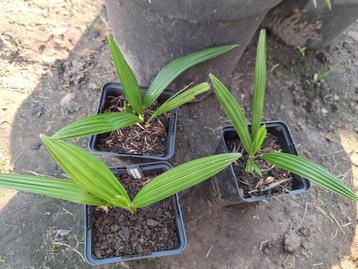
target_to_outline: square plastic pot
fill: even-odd
[[[96,149],[96,145],[98,140],[98,136],[96,135],[90,137],[89,143],[89,147],[90,151],[98,155],[107,156],[115,156],[130,159],[134,162],[140,160],[154,160],[165,161],[171,159],[174,154],[175,148],[176,127],[177,121],[177,117],[178,109],[175,109],[170,112],[169,126],[167,132],[167,140],[166,153],[162,155],[156,155],[134,154],[120,152],[110,151],[104,151]],[[105,108],[105,104],[108,96],[112,95],[119,96],[124,94],[122,85],[116,82],[110,82],[103,85],[97,110],[97,114],[103,113]],[[163,103],[168,99],[175,94],[174,92],[169,90],[165,90],[159,97],[157,100],[159,104]],[[146,93],[147,89],[142,87],[141,91],[142,97]]]
[[[94,254],[93,238],[94,234],[93,225],[93,211],[96,207],[85,205],[85,236],[84,257],[87,262],[92,265],[99,265],[131,261],[143,259],[156,258],[166,256],[177,255],[183,252],[187,244],[183,218],[180,205],[178,193],[171,197],[173,203],[176,228],[179,245],[174,249],[152,252],[151,254],[142,256],[120,257],[115,257],[99,259]],[[119,167],[111,168],[115,175],[120,175],[136,173],[141,173],[146,176],[151,174],[156,175],[160,174],[172,168],[171,164],[167,162],[158,162],[154,163],[150,163],[126,167]]]
[[[244,197],[240,184],[234,171],[233,165],[231,165],[216,176],[213,181],[214,188],[218,194],[220,200],[223,205],[228,205],[257,202],[279,196],[289,195],[293,195],[306,192],[310,189],[310,182],[306,179],[296,175],[292,175],[293,179],[293,187],[291,191],[282,193],[264,195],[247,198]],[[263,122],[266,126],[267,132],[278,138],[279,143],[282,148],[283,152],[293,154],[298,156],[298,153],[292,137],[287,125],[281,121],[272,121],[268,122]],[[228,148],[227,141],[234,139],[240,141],[240,140],[233,126],[227,126],[222,129],[221,136],[221,140],[217,149],[217,153],[228,153]]]

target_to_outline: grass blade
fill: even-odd
[[[120,81],[123,86],[124,92],[125,97],[129,103],[133,108],[140,116],[144,115],[142,103],[142,99],[140,89],[136,78],[132,70],[125,59],[118,47],[112,35],[108,35],[108,42],[112,55],[115,65],[118,77]]]
[[[226,114],[229,118],[233,125],[247,153],[251,155],[252,151],[252,141],[249,133],[247,120],[241,108],[235,99],[229,91],[220,80],[213,75],[209,74],[210,79],[212,83],[216,94]]]
[[[261,147],[265,139],[267,134],[267,130],[265,126],[263,126],[265,125],[261,126],[256,134],[256,136],[253,140],[253,154],[256,154],[257,152]]]
[[[327,170],[321,166],[313,162],[302,157],[297,156],[285,153],[273,152],[271,153],[265,153],[261,155],[263,159],[279,168],[286,170],[303,177],[308,179],[320,186],[351,200],[358,201],[358,196],[349,188],[335,176],[333,175]]]
[[[253,140],[255,138],[260,127],[263,114],[264,102],[266,82],[266,31],[261,29],[260,33],[256,55],[255,75],[254,82],[254,86],[252,102],[252,123],[251,136]]]
[[[69,201],[80,204],[97,205],[107,205],[109,204],[97,197],[84,191],[79,185],[70,180],[54,178],[33,176],[25,175],[14,174],[0,173],[0,188],[6,188],[38,194]]]
[[[188,162],[163,173],[155,178],[143,187],[134,198],[133,203],[136,208],[141,208],[162,200],[201,182],[209,178],[219,172],[238,159],[242,155],[238,153],[230,153],[226,154],[220,154],[202,158]]]
[[[336,64],[330,68],[326,71],[321,71],[317,74],[314,75],[314,80],[316,81],[320,81],[324,80],[334,72],[346,66],[347,63],[343,61]]]
[[[332,5],[331,0],[325,0],[326,5],[330,11],[331,9],[332,11]]]
[[[86,118],[71,123],[55,133],[52,137],[60,139],[67,138],[71,138],[88,136],[112,131],[118,129],[130,126],[138,122],[139,122],[139,117],[131,113],[123,112],[110,112],[97,115],[90,116]]]
[[[208,91],[210,87],[208,83],[204,82],[195,86],[192,88],[182,91],[179,92],[173,96],[161,105],[153,114],[150,119],[151,120],[154,118],[159,116],[166,112],[170,111],[178,107],[195,99],[196,96],[204,92]]]
[[[225,45],[207,49],[192,53],[188,55],[181,57],[175,59],[167,65],[160,71],[151,84],[145,96],[144,101],[144,106],[147,108],[154,103],[154,102],[165,89],[182,73],[186,70],[195,65],[209,60],[221,55],[230,51],[238,45]]]
[[[71,179],[86,191],[100,198],[113,205],[126,208],[130,208],[130,200],[126,191],[106,165],[99,159],[81,148],[58,139],[53,139],[43,135],[40,135],[41,140],[58,164]]]

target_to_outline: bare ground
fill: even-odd
[[[57,1],[50,4],[45,1],[12,1],[4,0],[0,12],[0,129],[0,171],[12,170],[25,173],[61,176],[61,172],[38,141],[38,133],[51,133],[73,120],[94,112],[101,84],[115,78],[105,40],[107,27],[101,1]],[[352,203],[316,187],[308,194],[271,200],[246,208],[235,206],[225,208],[220,205],[209,181],[181,194],[189,245],[185,252],[179,256],[122,264],[124,268],[313,268],[349,269],[358,267],[357,206]],[[288,123],[301,153],[321,163],[357,190],[358,164],[358,24],[356,23],[324,50],[307,51],[305,58],[294,48],[286,47],[270,35],[269,42],[269,67],[279,64],[269,75],[265,116],[266,120],[283,120]],[[7,190],[0,190],[0,268],[89,268],[82,260],[83,242],[83,207],[74,204],[44,197]],[[185,106],[180,112],[174,165],[213,153],[216,147],[220,128],[228,123],[213,95],[202,102]],[[236,69],[229,84],[233,92],[248,109],[255,50],[254,43],[246,52]],[[312,74],[344,60],[347,64],[328,78],[323,86],[310,85]],[[109,159],[110,164],[122,164],[119,160]],[[79,144],[86,146],[86,140],[79,140]],[[119,268],[115,264],[102,268]]]

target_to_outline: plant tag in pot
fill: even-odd
[[[128,167],[127,170],[127,174],[131,176],[135,179],[140,179],[144,177],[144,176],[140,168],[136,166],[132,166],[134,167]]]

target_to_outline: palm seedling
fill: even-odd
[[[107,132],[137,124],[148,124],[154,118],[192,100],[197,95],[209,89],[209,83],[202,83],[189,89],[185,88],[170,98],[157,109],[145,123],[144,120],[144,111],[150,107],[173,80],[187,69],[196,64],[203,62],[230,51],[236,45],[229,45],[211,48],[176,59],[161,70],[150,86],[143,99],[136,79],[131,69],[111,36],[109,36],[108,40],[119,79],[123,86],[126,103],[123,112],[113,112],[92,116],[70,124],[57,132],[51,137],[40,135],[42,142],[47,148],[57,163],[70,178],[70,180],[56,178],[32,176],[13,174],[0,174],[0,187],[8,188],[40,194],[71,201],[80,204],[112,206],[123,208],[133,213],[139,208],[152,204],[190,187],[212,176],[223,169],[240,156],[240,154],[223,154],[199,159],[189,162],[167,171],[153,179],[141,189],[132,202],[125,189],[107,166],[100,160],[86,151],[61,139],[64,139],[92,135]]]
[[[265,126],[261,124],[263,113],[266,76],[266,35],[265,30],[261,30],[258,43],[254,81],[254,87],[252,101],[252,122],[251,129],[249,129],[247,120],[240,106],[230,92],[218,78],[210,73],[210,79],[213,85],[214,89],[223,109],[230,120],[241,142],[244,152],[248,156],[245,168],[246,173],[255,173],[260,176],[263,170],[258,163],[262,160],[278,168],[308,179],[317,184],[333,192],[352,200],[358,201],[358,196],[335,176],[319,165],[308,159],[287,153],[279,152],[263,152],[261,148],[267,135],[267,130]]]
[[[131,126],[135,124],[139,124],[145,127],[150,126],[150,122],[154,119],[180,106],[193,100],[198,95],[209,90],[209,85],[207,82],[201,83],[191,88],[187,87],[178,92],[159,106],[149,117],[145,118],[145,114],[163,92],[182,72],[195,65],[214,58],[227,52],[236,47],[236,45],[226,45],[210,48],[181,57],[174,60],[167,65],[159,72],[142,99],[140,88],[133,72],[110,34],[108,41],[119,80],[123,87],[125,99],[124,111],[120,112],[109,112],[98,115],[91,116],[72,123],[55,133],[53,137],[58,138],[70,138],[87,136],[109,132],[114,130]]]
[[[98,206],[119,207],[134,213],[139,208],[145,207],[162,200],[203,181],[209,178],[225,168],[231,163],[240,157],[239,153],[220,154],[202,158],[185,163],[169,170],[154,178],[139,191],[133,200],[130,199],[125,188],[106,165],[102,161],[78,146],[73,145],[58,139],[51,138],[44,135],[40,135],[41,140],[57,163],[69,177],[71,179],[65,179],[25,175],[5,173],[0,173],[0,188],[7,188],[44,195],[77,203]]]

